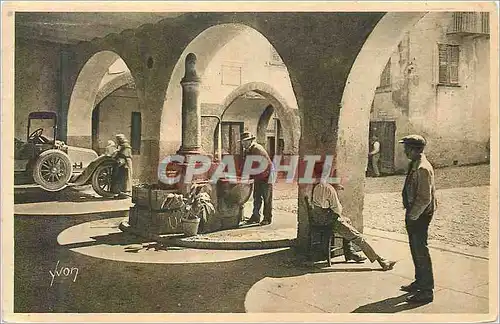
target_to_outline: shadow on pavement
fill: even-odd
[[[137,236],[121,232],[89,237],[94,240],[92,241],[81,242],[68,244],[63,245],[64,248],[71,249],[101,245],[118,245],[125,246],[123,245],[146,244],[152,244],[151,240]]]
[[[383,300],[361,306],[351,312],[354,313],[395,313],[416,308],[424,305],[427,303],[407,303],[405,298],[411,294],[406,292],[405,294],[395,297],[388,298]]]
[[[341,268],[335,267],[335,269],[333,264],[331,269],[327,267],[323,268],[310,270],[315,273],[317,272],[325,273],[332,272],[330,273],[341,272],[366,272],[383,271],[385,271],[380,268],[373,269],[371,268]]]
[[[94,237],[97,242],[86,242],[63,246],[57,243],[57,235],[66,228],[85,222],[116,216],[108,214],[99,215],[82,215],[77,218],[60,216],[56,217],[43,217],[15,216],[14,221],[14,312],[32,313],[218,313],[245,313],[245,301],[248,293],[255,284],[266,278],[283,278],[294,277],[316,272],[359,271],[373,271],[369,269],[312,268],[299,263],[292,249],[284,249],[261,255],[245,257],[233,261],[177,264],[158,264],[114,261],[87,256],[71,251],[70,248],[83,247],[96,244],[113,245],[129,245],[123,248],[128,252],[136,253],[143,249],[153,249],[162,253],[182,248],[167,247],[130,235],[119,233]],[[63,276],[55,278],[52,287],[50,271],[54,272],[58,264],[60,270],[64,268],[79,268],[78,276],[75,281]],[[385,301],[380,307],[388,308],[392,301]]]
[[[87,188],[88,186],[82,187],[69,187],[57,192],[49,192],[38,187],[16,188],[14,190],[14,204],[36,203],[43,202],[59,201],[60,202],[77,202],[100,201],[106,201],[113,200],[110,198],[99,197],[97,194]]]

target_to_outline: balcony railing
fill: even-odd
[[[456,34],[465,36],[468,35],[489,35],[490,31],[489,26],[489,12],[454,12],[452,22],[448,30],[448,34]]]

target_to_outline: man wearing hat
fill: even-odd
[[[127,198],[130,196],[132,189],[132,148],[124,134],[117,134],[115,136],[117,144],[117,149],[111,156],[116,160],[117,164],[114,168],[112,173],[112,177],[111,190],[114,194],[114,198]]]
[[[249,132],[244,132],[239,136],[244,150],[244,156],[245,158],[252,155],[258,155],[263,157],[267,162],[266,169],[260,173],[255,175],[250,175],[254,182],[253,196],[254,202],[252,216],[245,222],[248,224],[260,222],[260,225],[269,225],[272,221],[272,207],[273,187],[272,183],[269,183],[269,177],[271,172],[272,162],[267,152],[264,147],[255,141],[255,137]],[[260,220],[261,216],[260,211],[263,201],[264,202],[263,217],[262,223]]]
[[[353,260],[358,263],[363,262],[367,258],[355,252],[352,243],[354,243],[359,247],[372,263],[377,261],[381,267],[383,271],[392,270],[396,262],[381,257],[366,240],[363,236],[352,224],[349,218],[342,215],[342,206],[338,197],[337,190],[342,190],[345,188],[339,183],[328,183],[322,177],[323,171],[323,162],[317,162],[314,168],[314,178],[318,183],[313,187],[311,203],[312,201],[313,221],[316,216],[328,219],[327,223],[332,225],[335,233],[339,236],[343,238],[343,251],[346,262]],[[324,165],[331,170],[330,166]]]
[[[415,269],[415,280],[408,285],[401,286],[401,290],[414,293],[406,299],[409,302],[432,302],[434,284],[432,264],[427,244],[429,225],[437,206],[437,202],[435,198],[435,188],[434,171],[432,166],[423,152],[427,141],[420,135],[410,135],[403,138],[398,142],[404,144],[404,151],[410,162],[402,193],[403,204],[406,211],[405,216],[406,229],[408,234],[410,249]]]

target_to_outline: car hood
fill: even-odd
[[[98,155],[95,151],[91,149],[72,146],[67,146],[67,153],[70,159],[73,164],[73,168],[76,172],[79,169],[85,169],[93,160],[97,159]]]

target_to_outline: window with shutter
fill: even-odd
[[[446,83],[448,79],[447,70],[448,63],[447,60],[447,49],[446,45],[439,45],[439,83]]]
[[[489,12],[482,12],[481,15],[481,32],[487,34],[489,34],[490,30],[489,25]]]
[[[458,46],[448,46],[449,64],[449,72],[450,76],[449,83],[452,84],[458,84],[458,74],[459,54],[459,50]]]
[[[489,35],[489,12],[454,12],[452,22],[448,29],[448,34],[455,34],[464,36],[467,35],[471,35],[475,34],[480,35]]]
[[[440,44],[438,45],[439,53],[439,84],[444,85],[458,85],[459,81],[459,45]]]

